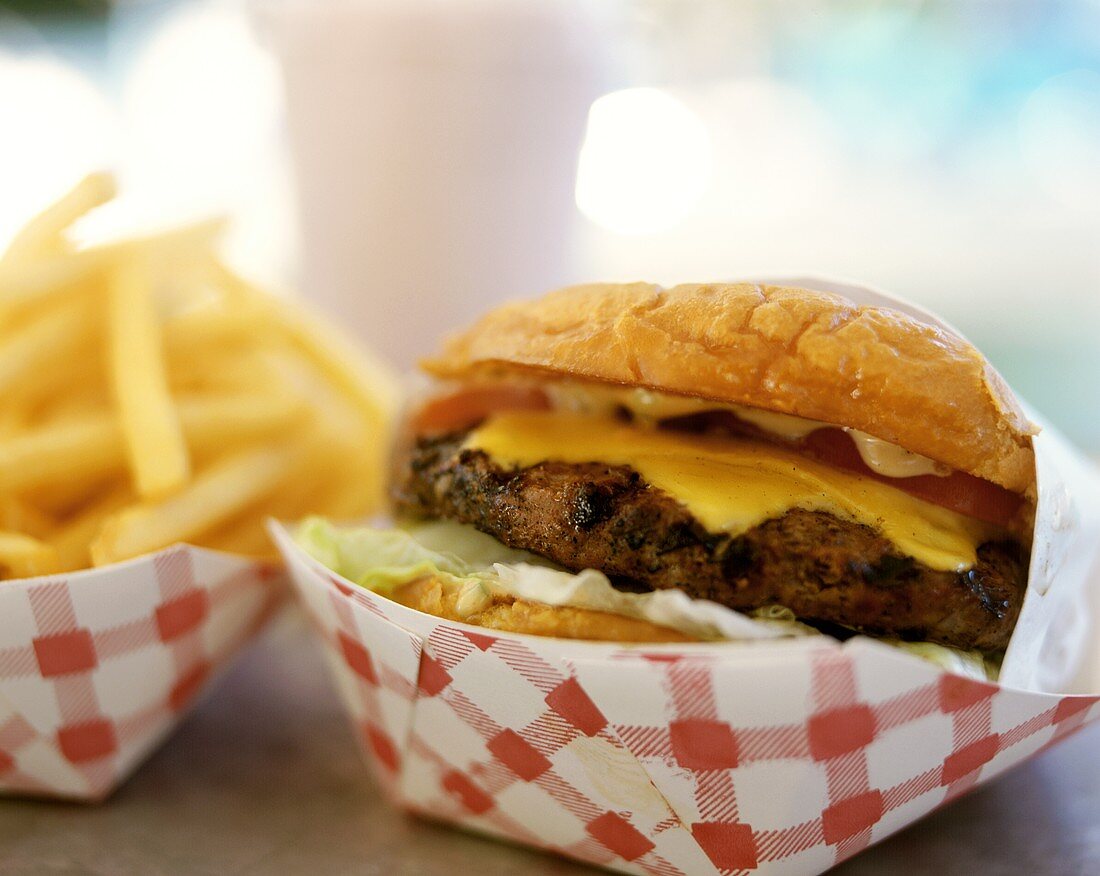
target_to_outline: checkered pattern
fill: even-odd
[[[316,577],[320,585],[300,591],[301,601],[317,633],[326,643],[325,651],[339,692],[378,781],[391,796],[397,797],[397,781],[402,769],[412,711],[415,702],[422,648],[420,639],[390,621],[378,606],[381,600],[367,598],[366,591],[348,584],[312,562],[306,568],[304,555],[297,555],[292,559],[299,567],[298,577]]]
[[[334,577],[283,538],[281,544],[297,587],[326,643],[335,673],[367,751],[386,787],[401,805],[431,817],[627,873],[811,873],[823,871],[1099,717],[1098,697],[1063,697],[1017,691],[961,679],[870,640],[854,639],[842,646],[826,639],[643,649],[481,632],[405,609]]]
[[[1096,697],[1061,697],[1012,691],[943,673],[867,640],[854,640],[844,647],[779,648],[771,659],[741,658],[744,647],[708,656],[621,652],[606,659],[583,658],[573,665],[580,681],[602,707],[625,745],[637,757],[719,871],[818,872],[832,866],[1100,716]],[[652,691],[644,705],[620,697],[623,689]]]
[[[59,577],[0,583],[0,792],[99,800],[116,787],[175,725],[218,667],[264,622],[285,592],[283,572],[271,565],[181,546],[121,565]]]
[[[424,641],[418,689],[401,792],[406,801],[425,814],[579,859],[633,873],[668,874],[698,871],[707,864],[695,843],[638,762],[624,747],[601,711],[558,657],[544,654],[520,637],[489,636],[440,624]]]

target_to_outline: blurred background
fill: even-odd
[[[229,257],[257,279],[296,290],[337,313],[373,347],[403,367],[432,348],[438,333],[502,300],[582,279],[693,281],[745,276],[815,274],[882,287],[939,312],[981,347],[1019,390],[1089,451],[1100,452],[1100,1],[923,0],[811,2],[752,0],[134,0],[0,0],[0,243],[34,210],[93,167],[115,167],[127,196],[115,212],[89,219],[87,237],[223,210],[234,217]]]

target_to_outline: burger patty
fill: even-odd
[[[631,467],[548,462],[516,470],[502,468],[483,452],[462,448],[464,433],[417,441],[398,489],[398,504],[419,515],[445,518],[473,525],[509,546],[537,553],[568,569],[594,568],[605,572],[617,587],[640,590],[673,588],[741,610],[781,604],[806,621],[840,625],[877,635],[940,643],[964,649],[1001,650],[1006,647],[1021,606],[1027,575],[1027,554],[1015,540],[988,542],[979,547],[977,565],[963,572],[933,570],[903,554],[872,528],[818,511],[792,510],[737,536],[707,531],[679,501],[646,483]]]

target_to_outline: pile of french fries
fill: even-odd
[[[79,248],[70,241],[70,226],[85,213],[115,197],[112,177],[95,173],[22,229],[0,260],[0,579],[49,574],[113,563],[181,542],[262,558],[274,554],[265,530],[266,518],[292,519],[313,513],[351,519],[377,510],[382,500],[385,457],[397,398],[394,377],[332,328],[309,313],[253,287],[219,260],[215,247],[221,223],[209,222],[153,236]]]

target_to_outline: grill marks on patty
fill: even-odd
[[[411,453],[397,497],[401,505],[419,515],[446,518],[473,525],[509,546],[540,554],[568,569],[597,568],[626,590],[674,588],[742,610],[773,604],[785,605],[805,620],[841,625],[878,635],[937,642],[966,649],[1000,650],[1006,646],[1020,609],[1027,575],[1027,555],[1015,541],[989,542],[979,548],[977,565],[962,573],[932,570],[902,554],[873,529],[820,512],[793,510],[736,537],[707,531],[677,500],[650,486],[630,467],[549,462],[518,470],[503,469],[482,452],[461,449],[465,433],[421,439]]]

